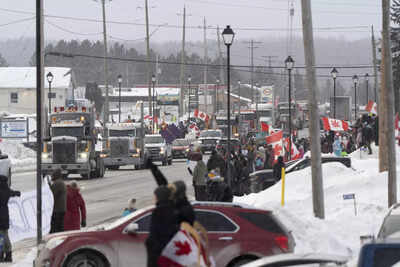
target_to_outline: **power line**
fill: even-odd
[[[91,33],[85,33],[75,32],[62,27],[52,22],[47,19],[45,19],[46,23],[47,23],[52,26],[62,31],[72,34],[86,36],[90,36],[99,35],[103,34],[103,32]]]
[[[12,25],[27,21],[33,20],[37,17],[29,17],[31,18],[27,18],[13,21],[3,24],[0,24],[0,27]]]
[[[326,31],[331,32],[340,32],[344,33],[349,32],[354,33],[356,29],[366,29],[366,31],[360,30],[356,32],[369,32],[369,26],[340,26],[336,27],[324,27],[314,28],[314,30],[322,32]],[[97,23],[102,23],[102,20],[98,19],[87,18],[83,18],[75,17],[46,14],[43,16],[50,18],[69,20],[76,21],[81,21]],[[241,31],[263,31],[268,32],[285,31],[288,29],[282,28],[277,28],[255,27],[237,27],[236,30]],[[121,21],[114,21],[109,20],[106,24],[128,25],[137,26],[146,26],[146,23],[127,22]],[[183,27],[180,25],[166,24],[161,25],[155,24],[150,24],[148,25],[154,27],[167,28],[180,29]],[[9,12],[13,13],[22,14],[29,14],[33,15],[36,13],[26,11],[16,10],[4,8],[0,8],[1,11]],[[203,30],[203,26],[200,25],[196,26],[186,26],[186,28],[192,29]],[[215,26],[209,26],[208,29],[212,29],[216,30],[218,28]],[[293,31],[302,31],[302,28],[294,28]],[[341,31],[334,31],[336,30],[343,30]]]

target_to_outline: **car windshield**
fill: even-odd
[[[146,136],[144,142],[145,140],[145,144],[157,144],[164,143],[164,138],[161,136]]]
[[[82,137],[84,134],[83,127],[52,127],[52,136],[54,137],[61,136],[65,136]]]
[[[110,130],[109,132],[109,136],[112,137],[118,137],[131,136],[135,136],[135,129],[131,129],[129,130]]]
[[[400,231],[400,215],[391,215],[387,217],[383,226],[382,232],[383,236],[380,236],[384,238],[387,237],[392,234]]]
[[[187,140],[181,139],[177,139],[173,141],[173,146],[187,146],[189,145]]]
[[[217,131],[204,131],[206,132],[202,132],[200,135],[200,137],[220,137],[222,136],[221,132]]]

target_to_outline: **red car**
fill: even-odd
[[[207,230],[209,239],[210,251],[218,267],[223,266],[236,267],[265,256],[294,252],[294,239],[290,233],[274,215],[271,211],[256,209],[252,207],[234,203],[193,202],[196,214],[196,218]],[[119,267],[146,266],[146,251],[144,243],[148,235],[151,214],[154,207],[149,207],[137,211],[128,216],[124,217],[105,227],[100,227],[86,231],[66,232],[46,236],[44,241],[39,247],[38,255],[34,263],[34,267],[65,267],[82,266],[105,267]]]

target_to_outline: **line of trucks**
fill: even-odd
[[[144,127],[143,123],[112,123],[106,124],[104,128],[96,118],[96,114],[93,107],[83,107],[71,106],[69,107],[56,107],[49,116],[48,124],[46,128],[47,136],[44,141],[43,145],[41,170],[43,175],[50,175],[56,170],[61,170],[64,178],[71,174],[79,174],[84,178],[100,178],[104,177],[106,169],[116,170],[123,166],[132,166],[136,169],[140,169],[144,167],[147,160],[161,161],[163,165],[172,165],[172,157],[171,144],[167,144],[161,135],[145,135]]]

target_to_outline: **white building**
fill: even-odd
[[[7,111],[13,113],[36,113],[36,67],[0,67],[0,111]],[[45,89],[43,93],[45,100],[44,106],[48,107],[48,100],[49,84],[45,76],[50,72],[53,74],[53,80],[51,84],[51,91],[54,98],[51,99],[51,106],[63,106],[66,104],[66,100],[72,99],[72,94],[75,84],[72,70],[70,68],[52,67],[46,67],[44,73],[44,87]]]

